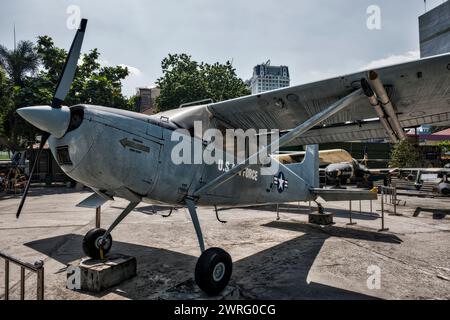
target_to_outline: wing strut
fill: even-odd
[[[312,117],[283,136],[273,143],[265,147],[242,162],[229,171],[219,176],[194,192],[192,196],[194,197],[198,197],[207,192],[216,188],[230,179],[253,163],[257,163],[257,159],[262,155],[270,154],[273,150],[283,146],[289,143],[311,129],[330,117],[346,108],[358,99],[362,93],[362,89],[358,89],[338,101],[323,111],[316,114]]]

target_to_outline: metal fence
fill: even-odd
[[[4,300],[9,300],[10,294],[9,296],[10,285],[9,287],[10,273],[10,264],[12,263],[20,267],[20,299],[23,300],[25,299],[25,279],[26,281],[25,272],[27,270],[32,272],[37,275],[37,283],[36,296],[37,300],[44,300],[44,265],[43,261],[38,261],[34,263],[34,265],[27,263],[22,262],[14,258],[0,252],[0,258],[4,259],[5,267],[5,287]]]
[[[384,186],[380,186],[381,192],[381,200],[382,212],[384,212],[386,206],[392,207],[393,213],[395,216],[397,213],[398,198],[397,197],[397,189],[395,186],[389,187]]]

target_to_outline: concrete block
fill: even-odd
[[[334,224],[333,219],[334,215],[331,213],[310,213],[309,216],[309,223],[318,225],[327,226],[332,225]]]
[[[80,273],[80,289],[84,291],[95,292],[101,292],[119,284],[135,276],[137,271],[137,265],[136,258],[119,254],[113,254],[115,255],[108,256],[106,260],[96,260],[88,258],[82,259],[79,265]]]

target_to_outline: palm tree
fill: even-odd
[[[9,76],[12,82],[16,85],[22,85],[25,76],[29,73],[35,73],[39,65],[39,56],[36,51],[34,45],[31,41],[20,41],[17,46],[16,50],[10,50],[0,44],[0,65],[5,69]]]

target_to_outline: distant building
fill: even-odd
[[[438,144],[444,141],[450,141],[450,128],[446,129],[438,132],[432,133],[425,131],[419,131],[415,132],[414,130],[410,130],[407,135],[410,137],[416,138],[418,144],[423,145],[433,146]]]
[[[254,67],[253,75],[249,82],[250,87],[252,94],[254,94],[286,87],[290,85],[289,67],[285,66],[270,66],[270,59],[268,62],[258,65]]]
[[[160,88],[156,87],[152,88],[142,87],[144,88],[137,88],[137,95],[138,99],[137,104],[137,112],[138,112],[150,115],[154,114],[156,110],[156,99],[160,94]]]
[[[450,1],[446,1],[446,2],[433,9],[419,17],[420,45],[421,57],[427,57],[450,52]]]

